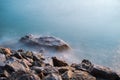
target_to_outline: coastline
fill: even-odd
[[[0,80],[120,80],[120,74],[119,74],[116,72],[107,67],[105,67],[101,65],[97,65],[88,60],[84,59],[78,63],[74,63],[69,64],[63,59],[59,59],[59,58],[55,56],[49,57],[49,60],[44,54],[43,56],[44,50],[41,50],[41,46],[46,50],[52,50],[57,52],[61,52],[65,50],[71,49],[71,48],[67,43],[60,39],[50,36],[37,37],[37,38],[32,35],[27,35],[23,37],[20,40],[23,44],[29,47],[37,48],[38,49],[39,47],[39,52],[36,52],[36,53],[30,50],[26,51],[22,49],[15,50],[9,49],[11,48],[0,47]]]

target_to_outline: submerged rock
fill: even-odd
[[[62,40],[52,36],[43,36],[37,37],[33,35],[27,35],[23,37],[20,39],[20,42],[26,44],[24,45],[29,45],[30,48],[30,46],[35,48],[36,47],[40,49],[43,48],[45,48],[58,51],[62,51],[70,49],[70,47],[67,43]]]

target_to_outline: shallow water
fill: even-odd
[[[74,0],[76,1],[70,0],[19,0],[21,1],[15,0],[0,0],[0,43],[9,44],[11,44],[15,42],[22,36],[29,33],[40,35],[38,34],[47,35],[53,35],[59,37],[69,43],[74,50],[74,53],[69,53],[72,55],[63,55],[67,58],[73,57],[73,61],[74,60],[78,62],[84,58],[91,60],[93,63],[100,64],[111,67],[114,69],[116,69],[120,68],[120,64],[119,66],[120,60],[120,30],[119,32],[120,26],[120,14],[119,16],[120,10],[120,1],[118,0]]]

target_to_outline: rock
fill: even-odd
[[[43,67],[33,66],[31,69],[35,71],[39,76],[42,80],[44,77],[54,73],[54,74],[58,74],[59,73],[57,68],[51,67],[53,66],[49,66]]]
[[[30,47],[36,48],[36,47],[40,49],[43,48],[47,48],[47,51],[49,49],[58,51],[62,51],[70,49],[70,47],[67,43],[62,40],[55,37],[49,36],[42,36],[38,37],[37,35],[37,37],[33,35],[27,35],[23,37],[20,39],[20,42],[26,44],[24,45],[29,45],[29,47],[32,46]]]
[[[35,54],[34,52],[33,56],[33,60],[36,61],[41,61],[45,60],[45,57],[40,53]]]
[[[5,77],[0,77],[0,80],[9,80]]]
[[[53,62],[53,66],[58,67],[68,66],[68,64],[64,61],[60,60],[55,57],[52,57]]]
[[[62,74],[62,79],[64,80],[68,80],[72,79],[74,73],[70,70],[68,71],[66,71],[66,72]]]
[[[12,60],[10,61],[9,59],[4,68],[10,73],[15,72],[20,70],[23,71],[28,71],[29,69],[29,68],[26,63],[22,62],[24,61],[14,60],[14,58],[12,62]]]
[[[10,77],[10,80],[41,80],[38,76],[33,73],[27,73],[23,71],[18,71],[13,73],[12,73]]]
[[[10,48],[1,48],[0,52],[6,54],[4,55],[8,56],[12,55]]]
[[[120,78],[117,73],[111,70],[110,68],[101,66],[99,65],[94,65],[94,67],[92,71],[91,72],[92,75],[98,78],[110,80],[120,80]]]
[[[5,55],[0,53],[0,66],[5,66],[5,63],[6,59]]]
[[[93,68],[93,64],[88,60],[84,59],[85,60],[81,60],[83,61],[79,64],[72,64],[71,66],[75,68],[77,69],[75,70],[81,70],[89,72],[91,72]]]
[[[18,52],[13,55],[13,56],[19,59],[23,59],[23,57],[20,52]]]
[[[68,71],[70,69],[67,67],[59,67],[58,70],[60,74],[62,74]]]
[[[59,73],[57,68],[55,68],[51,66],[44,67],[44,70],[42,71],[44,75],[45,76],[46,76],[53,73],[58,74]]]
[[[83,71],[74,71],[74,72],[70,70],[68,71],[63,74],[62,75],[62,79],[65,80],[95,80],[97,79],[88,73]]]
[[[52,73],[52,74],[47,75],[43,80],[62,80],[61,76],[57,74]]]

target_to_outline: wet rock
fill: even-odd
[[[74,73],[70,70],[68,71],[66,71],[66,72],[62,74],[62,79],[64,80],[68,80],[72,79]]]
[[[5,77],[0,77],[0,80],[9,80]]]
[[[7,56],[13,55],[12,54],[10,48],[0,48],[0,53],[2,53],[6,55]]]
[[[52,74],[47,75],[43,80],[62,80],[61,76],[57,74],[52,73]]]
[[[5,67],[0,67],[0,77],[7,77],[7,78],[11,75],[3,68]]]
[[[37,37],[33,35],[27,35],[23,37],[20,39],[20,42],[24,43],[25,45],[29,45],[30,48],[30,46],[36,48],[34,47],[39,47],[39,49],[44,48],[50,49],[53,50],[51,49],[58,51],[62,51],[70,49],[70,47],[67,43],[60,39],[50,36],[42,36],[38,37],[37,35]]]
[[[92,71],[91,72],[92,75],[98,78],[110,80],[120,80],[120,78],[117,73],[111,70],[110,68],[101,66],[99,65],[95,65]]]
[[[38,53],[36,55],[34,52],[33,56],[33,60],[36,61],[41,61],[45,60],[45,58],[42,54]]]
[[[68,64],[64,61],[60,60],[55,57],[52,57],[53,63],[53,64],[55,67],[59,67],[68,66]]]
[[[93,68],[93,64],[88,60],[85,59],[83,60],[82,61],[80,64],[72,64],[71,66],[77,69],[77,70],[81,70],[89,72],[91,72]]]
[[[0,66],[5,66],[5,63],[3,63],[7,60],[6,59],[5,55],[0,53]]]
[[[23,58],[20,52],[16,52],[13,56],[19,59],[23,59]]]
[[[45,76],[49,75],[47,74],[52,74],[53,73],[58,74],[59,73],[57,68],[50,66],[44,67],[44,70],[42,71]]]
[[[33,73],[27,73],[23,71],[19,71],[12,73],[12,75],[10,76],[10,80],[41,80],[38,76]]]
[[[4,68],[10,73],[15,72],[20,70],[25,71],[29,70],[29,68],[26,64],[26,63],[16,60],[17,61],[13,61],[6,63],[6,64]]]
[[[24,52],[24,50],[23,49],[19,49],[19,50],[16,51],[18,52]]]
[[[97,79],[88,73],[83,71],[74,71],[74,72],[70,70],[66,72],[62,75],[62,79],[65,80],[95,80]]]
[[[61,67],[59,68],[58,69],[59,73],[62,74],[68,71],[70,69],[67,67]]]

